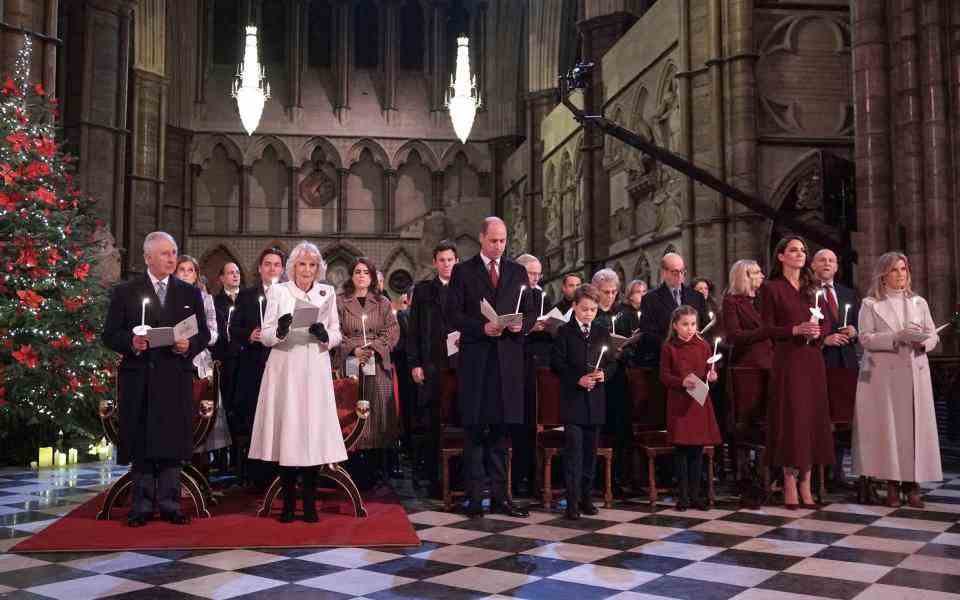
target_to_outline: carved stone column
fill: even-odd
[[[129,132],[127,128],[131,14],[135,4],[132,0],[79,0],[63,4],[69,37],[65,42],[66,72],[64,127],[67,139],[78,150],[80,158],[76,177],[77,185],[97,200],[97,211],[110,225],[111,232],[120,247],[126,250],[126,257],[137,254],[130,245],[129,223],[131,216],[126,205],[127,151]]]
[[[337,0],[333,5],[334,35],[336,36],[334,53],[335,57],[335,66],[336,88],[334,100],[334,113],[342,124],[349,110],[349,102],[350,80],[352,69],[352,7],[349,0]]]
[[[955,230],[954,213],[950,205],[956,203],[951,186],[950,176],[953,166],[947,122],[947,89],[945,52],[947,48],[944,1],[921,2],[919,18],[922,63],[920,87],[924,159],[923,177],[925,206],[919,207],[921,216],[914,220],[919,220],[924,224],[919,236],[925,241],[926,279],[919,279],[918,288],[927,290],[931,308],[936,318],[942,319],[952,314],[953,286],[951,280],[956,274],[951,270],[952,234]]]
[[[486,25],[488,5],[487,0],[481,0],[477,6],[477,16],[474,31],[474,38],[470,42],[475,48],[476,61],[472,65],[472,72],[476,73],[477,91],[482,101],[487,98],[485,84],[486,80],[485,73],[487,58],[487,29]],[[486,104],[482,103],[479,110],[485,110]]]
[[[214,17],[214,0],[197,0],[196,7],[196,46],[198,50],[195,57],[196,83],[194,98],[194,102],[200,104],[205,103],[206,84],[212,59],[213,47],[213,37],[211,29]]]
[[[527,214],[531,216],[528,223],[530,247],[534,254],[538,251],[543,251],[548,247],[544,237],[546,229],[545,211],[536,209],[544,205],[543,188],[543,143],[541,139],[541,127],[543,119],[551,112],[556,105],[555,89],[548,89],[528,94],[526,101],[526,116],[525,120],[527,145],[526,161],[527,182],[525,204]]]
[[[396,212],[395,201],[395,195],[398,177],[396,170],[386,168],[383,172],[384,194],[384,224],[383,231],[388,233],[393,231],[394,227],[394,216]]]
[[[184,211],[183,228],[184,235],[188,235],[194,228],[193,208],[199,195],[197,190],[202,172],[202,166],[198,164],[189,164],[189,184],[187,187],[189,195],[185,202],[186,206]]]
[[[450,74],[447,63],[447,32],[448,4],[447,0],[433,0],[430,4],[430,30],[429,35],[430,43],[429,56],[431,68],[430,93],[431,111],[438,112],[445,110],[444,102],[446,90],[449,84]]]
[[[287,233],[299,233],[299,176],[300,168],[292,165],[288,168],[289,174],[288,216],[287,225]]]
[[[302,79],[305,62],[306,42],[305,30],[306,26],[306,18],[305,13],[307,5],[303,0],[292,0],[286,3],[287,13],[287,50],[288,90],[285,104],[288,116],[292,121],[296,122],[300,120],[302,109]]]
[[[58,44],[58,0],[7,0],[0,4],[0,18],[6,26],[0,32],[0,60],[11,72],[18,53],[23,46],[24,34],[31,36],[33,47],[31,71],[31,83],[40,82],[49,94],[57,94],[56,52]]]
[[[250,204],[250,196],[253,165],[239,165],[239,172],[240,201],[239,212],[239,229],[241,233],[247,233],[251,231]]]
[[[337,168],[337,191],[338,195],[337,208],[337,224],[336,231],[343,234],[346,230],[346,217],[347,195],[346,187],[349,170],[342,168]]]
[[[380,12],[382,25],[381,36],[381,52],[379,69],[380,73],[382,88],[381,108],[385,117],[388,122],[395,120],[397,109],[396,99],[397,95],[399,56],[398,50],[400,41],[399,22],[400,3],[396,0],[381,0]]]
[[[858,270],[858,281],[860,289],[868,289],[870,284],[870,268],[879,256],[888,250],[889,241],[887,225],[894,222],[892,208],[892,177],[891,170],[889,81],[888,77],[889,53],[885,3],[868,0],[856,0],[852,3],[853,25],[853,63],[856,134],[855,147],[858,231],[853,236],[859,264],[865,267]]]
[[[584,240],[584,267],[588,278],[601,267],[601,254],[605,254],[609,244],[609,179],[603,175],[603,153],[604,135],[593,128],[586,128],[583,135],[582,156],[582,229],[581,234]],[[585,62],[593,62],[596,66],[590,75],[591,81],[584,94],[584,111],[588,114],[599,114],[604,103],[603,92],[602,56],[629,28],[637,19],[630,13],[620,12],[593,18],[578,23],[583,43],[583,58]]]

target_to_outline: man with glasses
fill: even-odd
[[[638,344],[637,365],[645,367],[659,367],[661,345],[667,334],[672,313],[678,306],[687,305],[697,309],[700,328],[704,328],[709,321],[704,296],[685,284],[686,270],[684,260],[680,255],[672,252],[662,256],[660,272],[661,285],[643,296],[641,305],[640,330],[643,334],[643,338]]]

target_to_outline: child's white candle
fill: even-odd
[[[365,347],[367,346],[366,323],[367,316],[366,314],[362,314],[361,319],[362,323],[363,341],[363,346]]]
[[[263,308],[263,303],[264,299],[263,296],[259,296],[258,299],[259,307],[260,321],[260,325],[262,328],[263,324],[264,317]]]
[[[601,362],[602,358],[604,354],[607,350],[607,346],[603,346],[601,350],[601,352],[599,356],[594,371],[599,370],[599,366]]]
[[[848,316],[851,306],[848,302],[846,305],[845,303],[845,311],[844,315],[843,328],[846,328],[848,325]]]
[[[142,303],[142,309],[141,326],[145,326],[145,312],[147,304],[150,302],[149,298],[143,298]]]
[[[515,313],[519,313],[520,309],[521,301],[523,293],[526,288],[526,286],[521,286],[519,296],[518,294],[517,306],[515,312]]]

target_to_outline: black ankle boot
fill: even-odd
[[[303,474],[303,521],[310,523],[315,523],[319,521],[316,504],[317,471],[318,467],[305,468]]]
[[[285,523],[290,523],[294,521],[295,508],[296,502],[296,469],[292,468],[282,467],[280,475],[281,478],[283,506],[280,518],[280,522]]]

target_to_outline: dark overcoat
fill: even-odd
[[[602,325],[594,323],[591,327],[589,337],[584,336],[577,323],[576,318],[572,316],[569,322],[559,327],[553,345],[551,359],[551,367],[561,381],[560,415],[562,423],[581,425],[601,425],[605,423],[607,383],[598,384],[590,392],[578,385],[579,378],[593,370],[604,346],[609,347],[600,364],[607,382],[611,382],[618,367],[618,361],[614,358],[609,330]]]
[[[838,332],[843,328],[844,312],[845,305],[849,304],[848,325],[857,326],[857,320],[861,306],[861,300],[858,293],[853,289],[835,282],[834,287],[838,303],[838,313],[835,319],[828,307],[823,310],[825,320],[820,324],[826,329],[827,335]],[[858,342],[853,342],[844,346],[823,346],[823,355],[826,368],[836,368],[859,369]],[[821,299],[821,306],[826,302]]]
[[[484,332],[485,317],[480,313],[481,300],[486,299],[499,315],[515,313],[522,286],[529,286],[529,281],[525,268],[507,258],[500,259],[498,286],[494,288],[480,254],[454,267],[447,300],[447,315],[451,321],[453,329],[461,332],[458,368],[458,400],[463,426],[493,424],[519,424],[524,422],[524,336],[534,325],[540,308],[538,294],[524,292],[522,300],[523,326],[521,332],[515,333],[505,329],[499,337],[488,337]]]
[[[260,284],[240,291],[237,297],[236,306],[231,322],[230,330],[231,342],[239,347],[236,364],[235,386],[233,392],[233,402],[235,409],[235,423],[231,423],[231,428],[241,435],[249,435],[252,429],[262,378],[271,349],[258,342],[250,342],[250,336],[253,330],[261,326],[259,298],[264,297],[263,309],[265,314],[267,306],[266,293]]]
[[[192,359],[207,346],[210,338],[200,289],[169,276],[165,301],[162,307],[149,276],[145,276],[118,284],[113,288],[102,338],[105,345],[122,356],[118,371],[118,403],[120,414],[120,436],[117,463],[126,464],[132,461],[164,459],[189,460],[193,453],[193,421],[196,411],[193,401],[192,386],[194,370]],[[188,351],[183,355],[174,353],[172,347],[154,348],[137,354],[132,348],[133,328],[141,324],[142,298],[149,298],[145,321],[150,327],[171,327],[193,314],[197,317],[198,334],[191,338]]]

